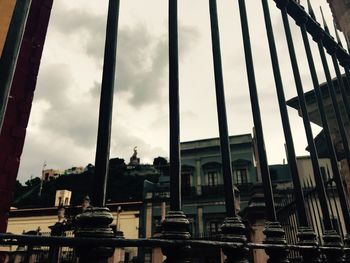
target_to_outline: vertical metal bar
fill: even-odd
[[[170,144],[170,210],[173,211],[180,211],[182,206],[181,201],[181,186],[180,143],[180,126],[179,93],[179,68],[178,45],[178,11],[177,0],[169,0],[169,24],[168,22],[169,30],[169,98]]]
[[[318,156],[315,144],[313,135],[306,103],[299,69],[294,46],[291,32],[290,28],[286,6],[281,6],[281,11],[285,32],[288,46],[289,54],[291,61],[295,83],[299,100],[299,104],[301,109],[303,122],[308,143],[314,176],[316,184],[317,191],[321,202],[325,204],[327,203],[326,199],[326,193],[322,176],[318,160]],[[327,206],[322,206],[322,213],[324,217],[326,230],[331,228],[331,222]]]
[[[179,66],[178,43],[178,0],[168,0],[168,14],[169,64],[169,116],[170,138],[170,209],[162,223],[162,237],[168,239],[189,239],[191,235],[189,234],[190,224],[184,213],[182,212],[181,185],[181,170],[180,147],[180,118],[179,95]],[[164,262],[170,263],[173,262],[187,262],[187,255],[189,251],[189,247],[176,248],[162,248],[163,254],[167,257]]]
[[[332,178],[331,178],[328,167],[327,168],[327,177],[330,183],[330,185],[332,196],[333,201],[335,209],[337,215],[337,219],[342,237],[344,238],[345,237],[342,225],[341,223],[339,210],[338,205],[336,201],[336,197],[335,192],[333,187],[333,183],[334,179]]]
[[[31,5],[31,0],[25,1],[17,1],[14,9],[11,21],[4,46],[0,61],[0,133],[2,128],[11,87],[13,78],[15,71],[17,60],[21,45],[26,23],[29,12]]]
[[[341,43],[340,45],[334,42],[333,41],[332,45],[328,45],[327,49],[329,54],[331,55],[334,68],[336,73],[338,86],[341,93],[341,96],[344,103],[344,105],[348,119],[350,120],[350,106],[345,89],[343,79],[338,63],[337,51],[340,47],[341,49]],[[320,9],[323,21],[324,27],[325,32],[330,36],[330,32],[324,16],[322,8],[320,6]],[[350,160],[350,152],[348,148],[348,151],[344,151],[346,152],[347,159]],[[337,31],[335,27],[336,33],[337,35]],[[350,167],[350,162],[349,165]]]
[[[323,46],[322,39],[319,39],[317,42],[323,66],[324,71],[327,79],[328,88],[332,101],[337,123],[342,140],[344,149],[346,149],[346,147],[349,152],[349,144],[346,135],[340,111],[335,92],[330,73]],[[347,232],[350,232],[350,214],[341,177],[339,172],[336,171],[334,174],[334,178],[336,183],[340,201],[344,215],[344,220],[347,226]],[[333,170],[333,165],[332,168]]]
[[[307,226],[307,219],[305,215],[305,208],[303,212],[303,207],[299,204],[304,201],[297,164],[295,151],[287,108],[286,103],[281,75],[274,36],[271,20],[269,8],[267,0],[262,0],[266,30],[269,44],[270,54],[274,77],[276,89],[277,93],[279,106],[283,129],[286,142],[287,153],[287,157],[293,181],[296,199],[298,206],[300,205],[300,211],[298,211],[299,220],[301,225]]]
[[[94,186],[93,197],[92,201],[94,205],[102,207],[105,206],[106,186],[108,174],[108,170],[110,147],[111,128],[112,124],[113,100],[115,81],[116,56],[119,10],[119,0],[110,0],[109,2],[106,34],[103,73],[102,80],[100,103],[98,131],[95,164]]]
[[[350,76],[349,65],[347,64],[345,64],[343,65],[347,81],[347,86],[346,84],[347,90],[348,92],[350,89]]]
[[[343,79],[343,77],[340,71],[336,54],[335,52],[333,55],[332,53],[332,60],[336,74],[337,78],[337,80],[342,99],[344,104],[346,115],[348,118],[349,121],[350,119],[350,103],[348,97],[346,93],[345,86]],[[350,157],[348,157],[347,155],[347,159],[350,160]],[[350,156],[350,152],[348,150],[349,156]]]
[[[316,196],[316,192],[314,191],[315,189],[313,185],[312,184],[311,178],[309,178],[312,191],[310,195],[314,202],[313,201],[315,212],[315,217],[317,214],[316,220],[317,222],[317,219],[320,219],[319,226],[322,233],[324,233],[326,229],[325,230],[324,223],[322,220],[323,217],[321,216],[320,211],[318,200],[318,198]]]
[[[313,198],[312,193],[311,194],[312,189],[309,183],[309,181],[306,181],[308,192],[309,192],[308,197],[309,207],[312,208],[312,213],[310,213],[310,215],[314,224],[313,223],[313,228],[316,228],[316,232],[317,232],[319,238],[319,242],[321,242],[321,236],[320,229],[322,232],[322,227],[320,227],[318,221],[316,219],[320,217],[316,217],[316,210],[313,202]]]
[[[245,3],[245,0],[239,0],[239,5],[244,48],[245,54],[247,75],[249,84],[250,97],[253,117],[257,140],[257,147],[264,190],[265,202],[267,209],[268,220],[273,221],[277,220],[276,214],[271,180],[265,146],[262,123],[257,89],[256,84],[254,69],[254,64],[252,54],[249,31],[248,21]],[[302,208],[304,207],[304,202],[301,202]],[[306,215],[304,209],[304,215]]]
[[[331,198],[329,193],[330,193],[329,185],[329,181],[327,181],[326,183],[325,181],[325,186],[327,195],[326,197],[330,212],[331,212],[330,215],[331,213],[331,218],[333,221],[334,223],[335,219],[333,208],[331,202]],[[335,226],[334,227],[335,229]]]
[[[214,66],[215,82],[216,94],[217,108],[219,129],[222,160],[222,164],[225,194],[225,200],[227,216],[230,217],[235,217],[236,213],[234,205],[235,199],[234,194],[234,190],[232,180],[232,169],[230,147],[226,111],[223,77],[221,57],[220,41],[218,21],[217,12],[217,7],[216,0],[209,0],[210,15],[211,27],[212,47]]]
[[[324,104],[322,92],[320,87],[318,78],[313,57],[311,50],[306,28],[305,23],[300,25],[304,46],[306,53],[313,85],[316,97],[317,104],[321,118],[322,125],[326,140],[328,150],[334,177],[340,178],[340,173],[337,159],[336,154],[332,140],[330,129],[327,118]],[[344,219],[346,223],[350,227],[350,221],[348,217],[344,214]],[[348,211],[347,204],[346,206],[342,206],[343,213]],[[350,228],[346,227],[349,233]]]

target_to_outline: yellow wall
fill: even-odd
[[[50,231],[49,227],[55,224],[58,220],[56,215],[51,216],[44,216],[22,217],[9,217],[7,232],[15,234],[22,234],[24,230],[25,232],[38,229],[39,226],[42,232],[48,232]],[[133,239],[138,238],[139,216],[138,218],[139,211],[124,211],[120,213],[119,222],[120,230],[124,232],[125,238]],[[116,224],[117,212],[112,212],[114,219],[113,224]]]
[[[42,215],[44,216],[20,217],[9,217],[7,232],[15,234],[21,234],[25,231],[37,230],[39,226],[42,232],[50,232],[49,226],[54,225],[58,220],[56,215],[48,216]],[[122,211],[119,215],[119,223],[118,221],[119,228],[123,233],[125,238],[130,239],[138,239],[139,215],[139,211]],[[124,253],[128,253],[130,258],[137,256],[137,248],[133,247],[128,247],[121,251]],[[112,212],[114,219],[112,224],[116,224],[118,216],[116,212]],[[12,247],[8,247],[7,251],[14,250],[16,249]],[[117,249],[116,253],[122,252]],[[118,261],[112,261],[115,262],[120,262]]]
[[[1,57],[2,52],[8,29],[10,23],[16,0],[0,0],[0,57]]]

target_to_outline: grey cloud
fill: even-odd
[[[85,100],[73,101],[69,94],[69,89],[73,83],[73,79],[71,73],[66,65],[58,64],[53,64],[42,67],[38,81],[37,92],[34,99],[37,101],[43,100],[49,103],[49,107],[46,111],[41,122],[41,127],[44,133],[52,133],[57,137],[61,136],[72,139],[76,144],[85,147],[91,147],[94,143],[96,136],[97,111],[98,107],[97,100],[95,100],[87,94],[90,98]]]
[[[146,26],[141,23],[133,27],[124,27],[119,29],[118,36],[116,84],[116,92],[122,92],[127,94],[129,102],[132,106],[139,108],[146,105],[155,104],[164,97],[166,82],[166,76],[168,60],[167,45],[167,36],[156,37],[152,36]],[[60,7],[57,20],[55,24],[56,29],[67,36],[80,34],[86,53],[100,66],[102,65],[105,36],[105,25],[106,21],[105,17],[81,11],[75,13],[71,16],[67,16],[66,11],[64,7]],[[192,48],[199,38],[199,33],[196,28],[187,26],[179,26],[179,49],[181,58]],[[94,94],[99,93],[95,90],[91,90]]]
[[[53,107],[59,107],[63,104],[68,100],[67,88],[70,86],[73,79],[71,73],[65,64],[55,64],[53,65],[48,65],[41,68],[40,72],[40,76],[38,79],[38,87],[35,96],[36,99],[48,101]]]

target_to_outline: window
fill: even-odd
[[[235,169],[236,181],[237,185],[247,184],[248,182],[248,180],[247,169],[237,169],[236,171]]]
[[[208,173],[207,171],[208,182],[208,186],[217,186],[218,184],[218,179],[219,175],[218,171],[209,171]]]
[[[189,172],[184,172],[183,174],[182,172],[181,179],[181,184],[182,188],[190,188],[191,186],[191,178],[192,174]]]
[[[219,233],[222,222],[223,221],[217,220],[212,220],[208,221],[206,225],[207,231],[207,233],[209,236]]]

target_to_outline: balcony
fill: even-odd
[[[203,185],[205,186],[202,186],[202,195],[205,196],[223,196],[224,190],[224,185],[215,185],[211,186],[207,185]]]
[[[187,197],[191,196],[195,196],[196,194],[196,187],[186,186],[187,187],[183,187],[181,188],[182,194],[183,196]]]

